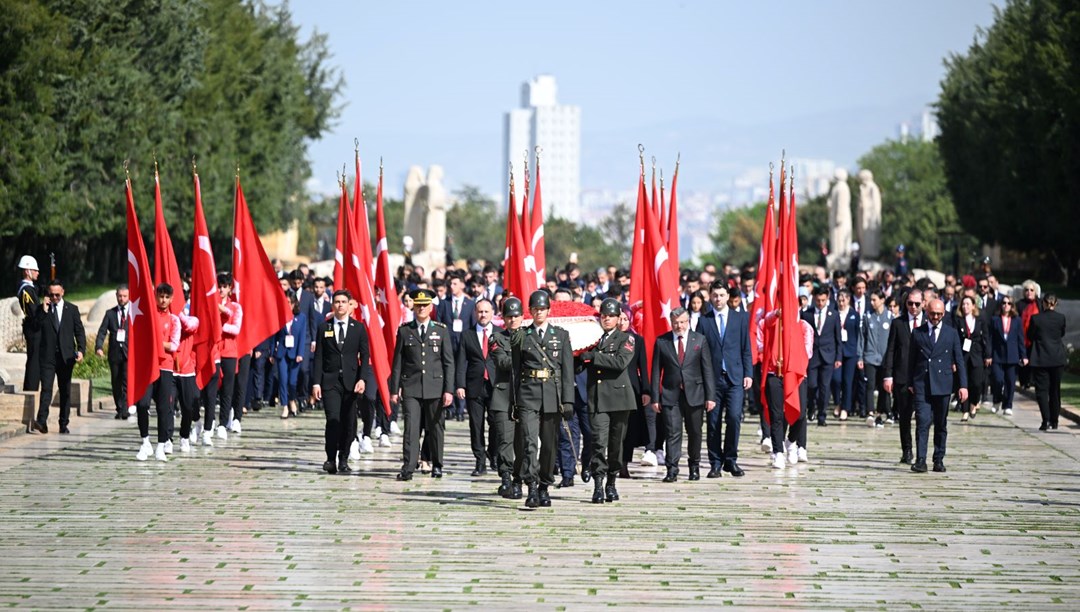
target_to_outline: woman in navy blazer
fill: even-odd
[[[999,404],[1005,415],[1011,415],[1018,366],[1026,365],[1028,362],[1022,323],[1015,311],[1011,297],[1004,297],[999,305],[999,314],[991,317],[990,322],[991,347],[992,384],[994,411],[997,412]]]
[[[293,319],[275,335],[272,345],[271,362],[277,369],[280,401],[282,406],[281,419],[297,415],[297,387],[298,377],[306,351],[304,349],[309,341],[307,337],[307,318],[300,310],[299,301],[290,293],[288,297],[294,314]]]

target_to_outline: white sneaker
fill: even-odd
[[[652,451],[646,450],[643,454],[639,465],[646,466],[656,467],[658,464],[657,455]]]
[[[663,449],[658,449],[655,453],[658,465],[665,463],[665,453]]]
[[[165,451],[165,447],[163,443],[159,443],[156,448],[155,455],[155,460],[163,462],[167,462],[168,458]]]
[[[989,407],[993,404],[991,398],[987,397],[982,400],[981,405],[984,407]]]
[[[383,447],[387,448],[391,446],[391,443],[388,434],[382,434],[379,438],[379,447]]]
[[[391,421],[390,424],[390,433],[396,435],[400,434],[402,432],[401,431],[396,421]]]
[[[216,430],[217,432],[217,437],[222,440],[228,440],[228,434],[226,429],[224,425],[219,425]]]
[[[173,445],[171,440],[169,440],[164,443],[164,450],[165,454],[172,454],[173,452]]]
[[[242,430],[241,421],[235,419],[231,421],[230,430],[231,432],[237,434],[241,434]]]
[[[180,443],[180,451],[186,453],[191,452],[192,448],[189,438],[181,438]]]
[[[776,469],[782,469],[786,467],[786,462],[784,453],[772,453],[772,467]]]
[[[875,417],[873,416],[868,416],[866,419],[866,425],[871,428],[875,427],[876,421]]]
[[[153,447],[149,441],[149,439],[143,439],[143,441],[138,452],[136,456],[137,460],[142,461],[146,461],[153,453]]]
[[[992,405],[992,412],[996,414],[997,413],[998,413],[1000,408],[1000,404],[996,403],[995,403],[993,404]]]
[[[808,462],[807,450],[805,448],[799,447],[797,453],[798,461],[804,463]]]
[[[773,445],[771,437],[765,437],[761,442],[761,448],[762,452],[771,454],[773,451]]]
[[[360,442],[360,453],[370,454],[374,453],[373,444],[372,446],[371,438],[365,435]]]
[[[1006,416],[1011,416],[1013,415],[1013,411],[1011,408],[1008,408],[1004,409],[1003,414]]]
[[[348,458],[349,461],[355,461],[359,459],[360,455],[360,446],[358,440],[354,438],[350,445],[350,448]]]
[[[799,462],[798,450],[798,446],[787,441],[785,441],[785,453],[787,461],[790,465],[795,465]]]
[[[133,417],[137,415],[137,410],[136,406],[129,406],[128,409],[128,413],[129,417]]]
[[[191,446],[196,446],[200,437],[201,427],[199,423],[194,423],[191,428],[188,440]]]
[[[210,429],[202,432],[202,444],[205,446],[210,447],[214,446],[213,441],[213,433]]]
[[[380,438],[383,432],[381,426],[376,425],[373,430],[372,437],[376,439]]]

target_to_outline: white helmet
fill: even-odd
[[[34,257],[29,255],[25,255],[20,258],[18,265],[18,268],[22,269],[27,270],[39,271],[38,263]]]

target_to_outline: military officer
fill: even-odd
[[[531,325],[514,333],[512,343],[515,372],[519,373],[516,400],[523,444],[522,476],[528,487],[526,507],[551,506],[548,487],[554,483],[555,460],[558,449],[558,430],[560,421],[573,413],[574,374],[572,349],[568,332],[547,322],[547,317],[550,311],[550,297],[546,290],[537,290],[530,295],[529,306],[534,321]]]
[[[504,328],[493,335],[489,341],[489,351],[495,363],[496,371],[489,408],[492,421],[492,435],[494,439],[496,467],[502,482],[497,492],[503,497],[510,499],[522,499],[520,466],[521,466],[516,434],[516,417],[511,406],[514,382],[511,337],[514,330],[520,329],[523,321],[523,311],[521,299],[510,297],[503,302],[502,309]]]
[[[403,448],[404,463],[397,479],[403,481],[411,480],[419,458],[421,423],[426,433],[425,439],[430,450],[432,466],[431,477],[441,478],[443,463],[444,414],[442,409],[451,405],[455,374],[455,363],[449,332],[445,325],[431,319],[433,291],[418,288],[411,293],[415,316],[414,320],[398,329],[390,381],[391,403],[397,403],[400,397],[405,425]]]
[[[617,328],[622,310],[620,302],[613,298],[605,298],[600,307],[600,323],[604,332],[596,347],[580,355],[588,373],[588,410],[592,433],[592,455],[590,469],[594,482],[593,503],[613,502],[620,499],[616,488],[616,478],[622,466],[622,446],[625,438],[629,416],[637,405],[628,369],[635,356],[635,338]]]
[[[23,334],[26,342],[26,350],[27,356],[23,387],[23,391],[37,391],[40,384],[40,359],[37,353],[40,336],[40,330],[36,322],[35,314],[39,306],[39,298],[36,284],[39,274],[39,268],[36,260],[33,256],[25,255],[19,259],[18,267],[22,276],[17,292],[17,299],[24,316],[22,323]]]

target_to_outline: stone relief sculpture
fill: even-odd
[[[850,188],[847,183],[848,175],[846,170],[841,168],[836,170],[835,175],[836,180],[829,194],[829,243],[831,266],[833,261],[846,261],[850,255],[851,244],[853,239],[852,228],[851,199]]]
[[[859,193],[859,237],[863,256],[869,259],[877,258],[880,254],[881,236],[881,222],[882,204],[880,187],[874,182],[872,172],[866,169],[861,169],[857,175],[860,182]]]

